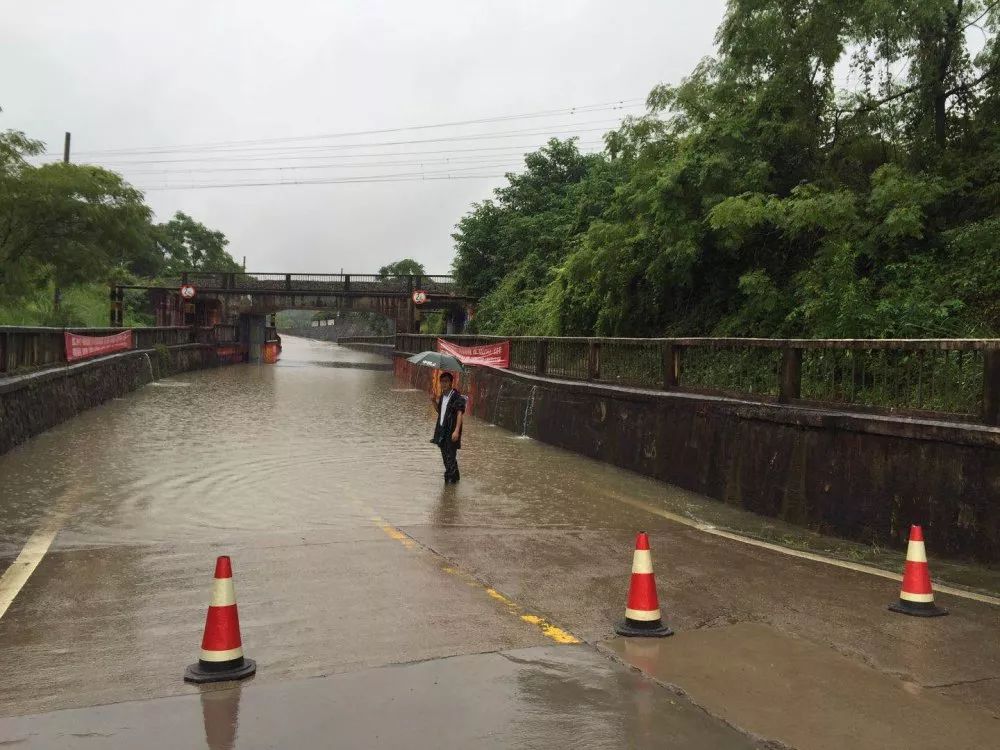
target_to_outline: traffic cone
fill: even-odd
[[[195,683],[203,683],[243,679],[255,673],[256,663],[243,655],[235,594],[232,579],[231,562],[229,556],[219,556],[216,564],[212,597],[207,616],[199,661],[189,666],[184,675],[184,680]]]
[[[652,565],[648,536],[645,531],[637,534],[633,562],[631,579],[624,620],[618,622],[615,626],[615,633],[626,636],[665,637],[673,634],[672,630],[662,623]]]
[[[911,525],[899,601],[889,605],[891,611],[911,615],[927,617],[947,615],[948,611],[938,607],[934,604],[931,580],[926,555],[922,530],[919,525]]]

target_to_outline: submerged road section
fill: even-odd
[[[170,378],[83,414],[0,458],[0,747],[315,747],[512,748],[987,747],[1000,731],[1000,609],[986,601],[938,594],[952,616],[924,621],[887,612],[899,586],[892,580],[748,545],[670,519],[715,519],[719,504],[469,419],[460,456],[463,480],[456,486],[444,486],[427,395],[397,384],[378,357],[288,337],[277,366],[236,366]],[[217,554],[232,556],[245,652],[259,663],[257,676],[240,684],[188,685],[180,677],[197,654]],[[634,533],[649,531],[664,615],[678,635],[662,640],[614,638],[611,626],[624,612]]]

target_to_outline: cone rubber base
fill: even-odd
[[[658,626],[653,628],[645,627],[636,627],[624,619],[616,623],[614,629],[615,633],[622,636],[633,637],[664,637],[673,635],[673,631],[668,627],[662,623]]]
[[[895,612],[914,616],[927,617],[944,616],[950,613],[946,610],[938,607],[933,603],[914,603],[900,600],[889,605],[888,610]]]
[[[186,670],[184,676],[185,681],[198,684],[225,681],[233,681],[243,679],[252,675],[256,672],[256,664],[254,660],[245,657],[243,666],[221,671],[205,671],[199,663],[192,664]]]

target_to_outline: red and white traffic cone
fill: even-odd
[[[629,636],[662,637],[672,635],[673,631],[662,622],[652,564],[648,536],[645,531],[637,534],[633,562],[631,579],[624,620],[618,622],[615,626],[615,632],[620,635]]]
[[[244,657],[242,646],[237,608],[232,578],[231,562],[229,556],[219,556],[216,564],[212,597],[207,616],[199,661],[189,666],[184,675],[185,681],[202,683],[243,679],[255,673],[257,664],[251,659]]]
[[[948,611],[938,607],[934,604],[932,587],[922,531],[920,525],[911,525],[899,601],[889,605],[891,611],[910,615],[927,617],[947,615]]]

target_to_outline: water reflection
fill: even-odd
[[[609,660],[602,662],[587,649],[565,648],[549,657],[518,661],[519,669],[507,678],[514,681],[519,699],[518,732],[525,738],[553,735],[572,739],[572,747],[603,748],[682,748],[689,750],[700,748],[749,748],[754,744],[729,728],[715,722],[699,709],[658,687],[654,682],[634,671],[621,670]]]
[[[239,683],[235,687],[223,689],[204,689],[200,695],[207,750],[231,750],[235,749],[238,734],[239,712],[243,683]]]
[[[440,527],[456,526],[461,524],[461,511],[459,497],[458,484],[444,484],[440,492],[432,519],[434,525]]]

